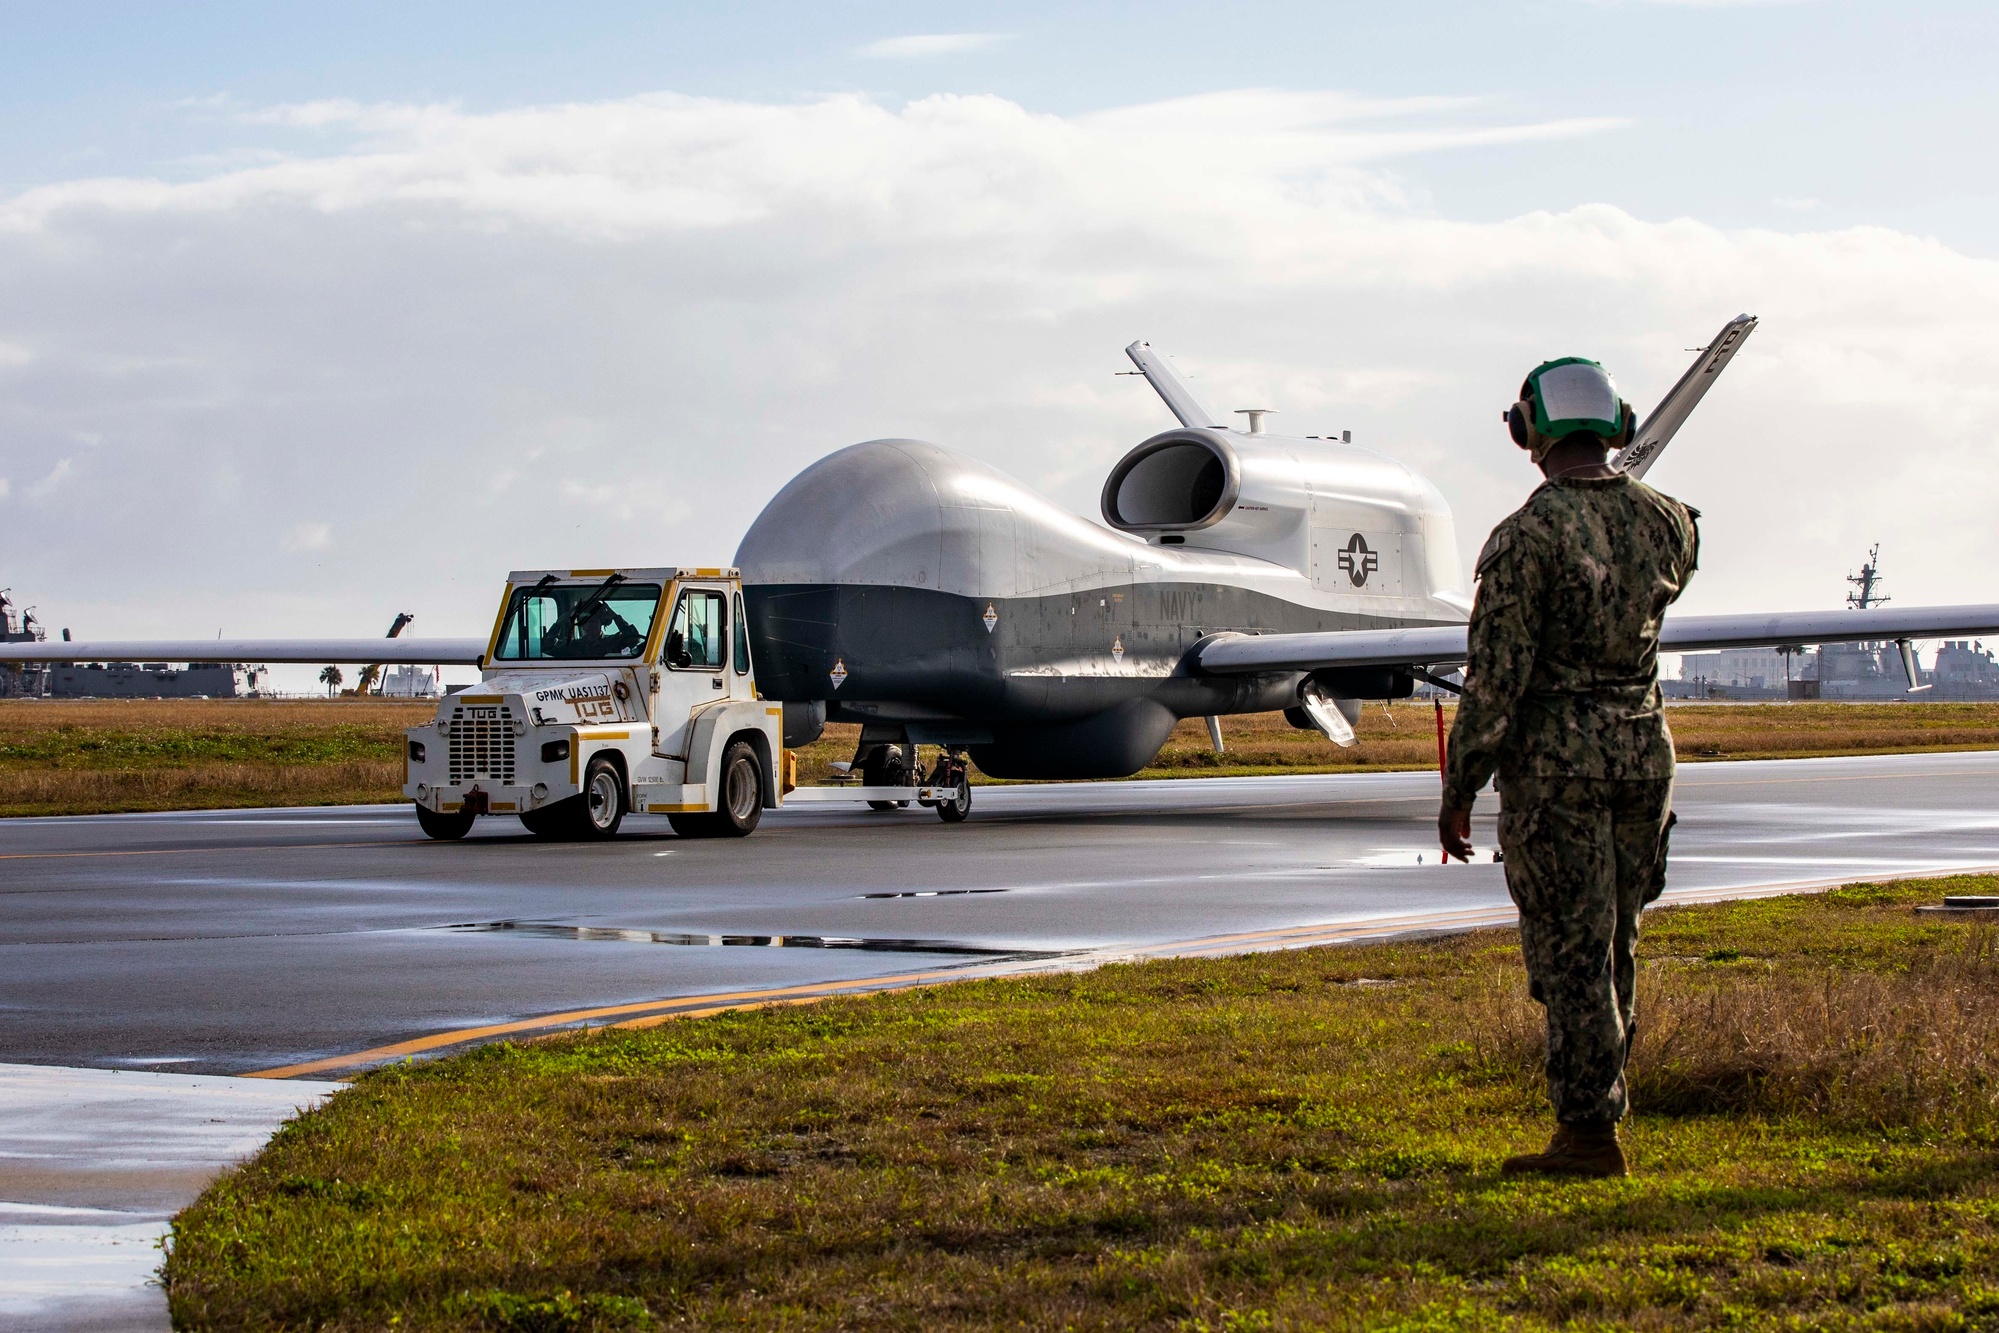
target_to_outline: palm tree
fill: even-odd
[[[319,674],[318,680],[327,685],[329,690],[329,698],[333,695],[344,678],[340,669],[334,665],[327,665]]]

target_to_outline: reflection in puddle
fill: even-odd
[[[867,893],[858,896],[865,899],[888,899],[919,898],[989,894],[1001,894],[1009,891],[1002,888],[986,888],[984,889],[955,889],[920,891],[882,892]]]
[[[204,1057],[190,1056],[159,1056],[155,1057],[117,1057],[106,1059],[102,1063],[115,1066],[148,1067],[192,1063],[198,1062]]]
[[[618,942],[697,947],[748,947],[831,949],[869,951],[934,953],[1027,958],[1060,956],[1061,951],[1037,951],[980,946],[945,940],[789,935],[699,934],[505,920],[493,922],[451,924],[440,929],[464,933],[509,933],[539,938],[602,942]]]

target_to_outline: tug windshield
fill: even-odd
[[[547,660],[594,660],[638,657],[645,647],[663,589],[656,583],[628,583],[614,575],[603,583],[545,584],[516,589],[503,621],[495,659],[514,661]]]

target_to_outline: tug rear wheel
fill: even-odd
[[[418,803],[415,807],[418,822],[423,832],[433,840],[461,840],[471,829],[476,816],[460,812],[447,813],[435,812]]]
[[[722,836],[741,837],[753,832],[759,824],[764,801],[762,766],[754,748],[748,741],[738,740],[729,745],[722,762],[718,808],[714,816],[715,832]]]
[[[755,749],[748,741],[738,740],[731,743],[724,754],[720,771],[717,808],[714,812],[697,812],[669,815],[669,823],[680,837],[694,838],[748,836],[760,823],[764,799],[763,769]]]

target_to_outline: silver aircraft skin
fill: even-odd
[[[1181,424],[1131,449],[1106,478],[1100,525],[1071,514],[990,465],[921,441],[888,438],[849,446],[806,468],[767,504],[738,548],[759,687],[784,707],[788,746],[817,737],[827,719],[861,723],[863,764],[910,761],[912,744],[964,749],[991,775],[1030,778],[1122,776],[1145,765],[1180,718],[1276,710],[1347,745],[1360,700],[1407,696],[1415,681],[1465,661],[1469,601],[1449,507],[1428,480],[1390,457],[1340,440],[1287,437],[1220,426],[1161,357],[1139,342],[1125,350]],[[1666,618],[1660,645],[1670,651],[1893,638],[1915,690],[1914,639],[1999,633],[1999,604]],[[43,643],[0,646],[0,659],[484,663],[485,639]],[[1746,314],[1724,326],[1612,462],[1635,477],[1651,467],[1756,326]]]
[[[1104,527],[1079,518],[985,463],[917,440],[879,440],[848,447],[805,469],[768,504],[738,547],[763,689],[788,703],[825,707],[830,720],[869,723],[871,741],[964,744],[984,771],[1007,777],[1119,777],[1148,763],[1179,718],[1281,709],[1298,705],[1299,672],[1220,676],[1190,670],[1190,653],[1217,633],[1289,633],[1463,624],[1469,611],[1449,508],[1427,479],[1383,454],[1337,441],[1299,440],[1205,426],[1173,430],[1144,442],[1113,470]],[[1365,685],[1334,692],[1347,698],[1371,693]],[[1372,689],[1391,691],[1386,672]]]

